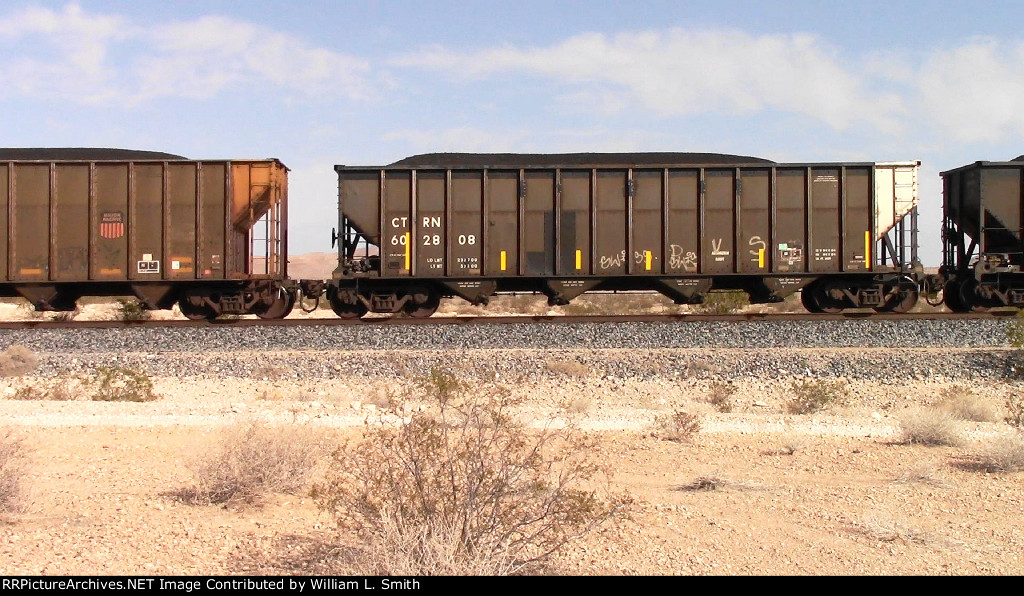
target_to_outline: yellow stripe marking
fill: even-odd
[[[507,255],[506,251],[500,251],[500,269],[504,272],[507,268]]]
[[[865,231],[865,258],[864,260],[866,269],[869,269],[871,265],[871,238],[870,231]]]
[[[404,234],[405,242],[405,269],[411,272],[411,233],[408,232]]]
[[[652,269],[652,252],[650,251],[645,251],[645,260],[646,270],[649,271]]]
[[[576,270],[581,270],[582,268],[582,251],[580,250],[576,250],[575,253]]]
[[[765,266],[765,248],[760,248],[762,249],[758,249],[758,267],[763,269]]]

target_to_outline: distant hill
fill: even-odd
[[[331,252],[314,252],[289,256],[288,270],[289,277],[293,279],[319,279],[323,280],[330,279],[333,271],[337,266],[337,253]]]

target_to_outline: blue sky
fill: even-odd
[[[708,151],[755,155],[784,162],[921,160],[922,242],[926,266],[939,264],[940,172],[978,160],[1005,160],[1024,153],[1024,37],[1018,32],[1024,13],[1020,2],[700,2],[487,2],[408,2],[136,1],[11,2],[0,8],[0,122],[5,146],[106,146],[166,151],[194,158],[278,157],[291,168],[291,252],[328,251],[337,207],[333,164],[378,165],[427,151],[550,152],[587,151]]]

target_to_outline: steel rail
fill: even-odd
[[[212,320],[94,320],[86,321],[28,320],[0,322],[0,329],[103,329],[153,327],[157,328],[204,327],[295,326],[310,327],[345,326],[440,325],[499,325],[544,323],[549,324],[609,324],[631,322],[649,323],[690,322],[851,321],[857,320],[868,321],[972,320],[980,319],[1011,318],[1017,314],[1016,309],[978,313],[929,312],[898,314],[859,310],[854,310],[833,314],[793,313],[770,313],[692,314],[584,315],[441,316],[425,318],[369,316],[361,319],[319,318],[292,318],[277,320],[265,320],[257,318],[220,318]]]

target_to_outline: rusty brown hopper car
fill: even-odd
[[[918,162],[778,164],[755,158],[709,154],[653,154],[473,155],[445,154],[418,156],[384,167],[338,167],[340,218],[339,265],[327,293],[339,316],[356,317],[370,311],[430,316],[442,297],[457,296],[478,304],[499,292],[534,291],[546,294],[551,304],[563,304],[589,290],[656,290],[680,303],[701,302],[708,290],[745,290],[754,302],[776,302],[801,289],[807,309],[834,312],[851,306],[903,311],[917,301],[916,207]]]
[[[961,312],[986,310],[993,307],[1009,306],[1024,307],[1024,193],[1024,155],[1010,162],[978,162],[942,173],[944,200],[944,255],[941,273],[945,279],[944,300],[952,310]]]
[[[178,303],[186,317],[201,318],[226,313],[254,313],[270,317],[286,315],[294,299],[286,287],[287,168],[277,160],[189,160],[169,154],[98,149],[0,149],[0,227],[7,235],[0,244],[0,295],[24,297],[39,310],[72,310],[81,296],[135,296],[150,309],[165,309]]]

